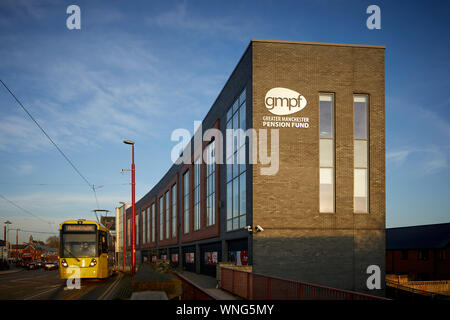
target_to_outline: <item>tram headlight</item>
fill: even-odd
[[[96,259],[94,259],[96,258],[92,259],[90,263],[90,267],[92,267],[96,265],[97,263]]]
[[[61,264],[63,267],[68,267],[68,265],[65,259],[62,259]]]

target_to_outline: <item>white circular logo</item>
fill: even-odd
[[[278,87],[270,89],[266,94],[265,99],[265,105],[268,110],[272,113],[276,115],[287,115],[295,113],[301,110],[306,106],[307,102],[306,98],[299,93],[293,90],[285,88]]]

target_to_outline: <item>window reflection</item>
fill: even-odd
[[[368,132],[368,96],[362,95],[355,95],[354,98],[354,211],[357,212],[367,213],[369,210],[369,203],[368,199],[369,193],[368,189],[369,187],[368,164],[369,153]]]
[[[226,176],[227,182],[227,231],[231,231],[237,229],[242,228],[246,226],[246,157],[247,145],[245,135],[240,134],[232,135],[232,142],[227,142],[227,163],[226,168],[227,172]],[[246,130],[246,91],[244,90],[230,108],[227,114],[227,123],[226,128],[235,130],[239,129]]]
[[[320,183],[319,192],[319,212],[327,212],[331,213],[334,212],[334,96],[331,94],[320,94],[319,100],[320,102],[320,120],[319,159],[319,167],[320,165],[319,176]]]

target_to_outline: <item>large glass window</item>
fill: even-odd
[[[189,171],[187,171],[183,176],[183,187],[184,191],[183,200],[184,222],[184,232],[185,234],[189,233],[190,225],[189,223],[190,219],[190,214],[189,216],[190,210],[190,188],[189,190],[190,182],[189,184],[190,179],[189,175]]]
[[[226,176],[227,184],[227,231],[235,230],[246,226],[246,151],[247,147],[246,138],[242,133],[232,135],[232,141],[227,141],[227,164],[226,168],[227,172]],[[242,129],[244,132],[246,129],[246,91],[244,90],[227,112],[227,121],[226,128],[234,130]]]
[[[166,239],[169,239],[170,231],[170,194],[168,190],[165,194],[165,199],[166,207],[165,209],[166,213],[165,217],[166,227]]]
[[[74,257],[80,258],[87,257],[93,257],[97,256],[97,244],[96,233],[95,232],[91,233],[63,233],[63,243],[61,257],[73,258]]]
[[[320,170],[319,168],[320,184],[319,190],[320,206],[319,211],[333,213],[335,201],[334,188],[335,167],[334,162],[335,157],[334,150],[335,152],[334,141],[334,94],[320,94],[319,100],[320,104],[319,113],[320,111],[320,120],[319,161]]]
[[[194,230],[199,230],[200,228],[201,207],[200,204],[201,197],[200,188],[201,164],[200,160],[201,158],[200,157],[195,160],[194,165],[194,191],[193,189],[194,195]]]
[[[215,225],[215,141],[213,141],[206,147],[206,208],[207,212],[206,219],[206,226]]]
[[[160,197],[159,206],[159,239],[161,242],[164,238],[164,231],[163,227],[164,219],[164,197]]]
[[[177,236],[177,185],[175,184],[172,188],[172,238],[176,238]]]
[[[355,95],[354,98],[354,212],[368,213],[369,207],[368,209],[369,203],[368,199],[369,191],[368,160],[369,154],[368,131],[368,96],[364,95]]]

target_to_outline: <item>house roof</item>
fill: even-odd
[[[386,229],[386,249],[414,249],[437,248],[445,248],[450,242],[450,223],[443,223],[441,224],[436,224],[415,226],[394,228],[390,228]]]
[[[23,249],[27,246],[25,244],[21,244],[17,245],[13,244],[12,246],[11,244],[11,249],[15,250],[17,249],[21,250],[19,249]]]

